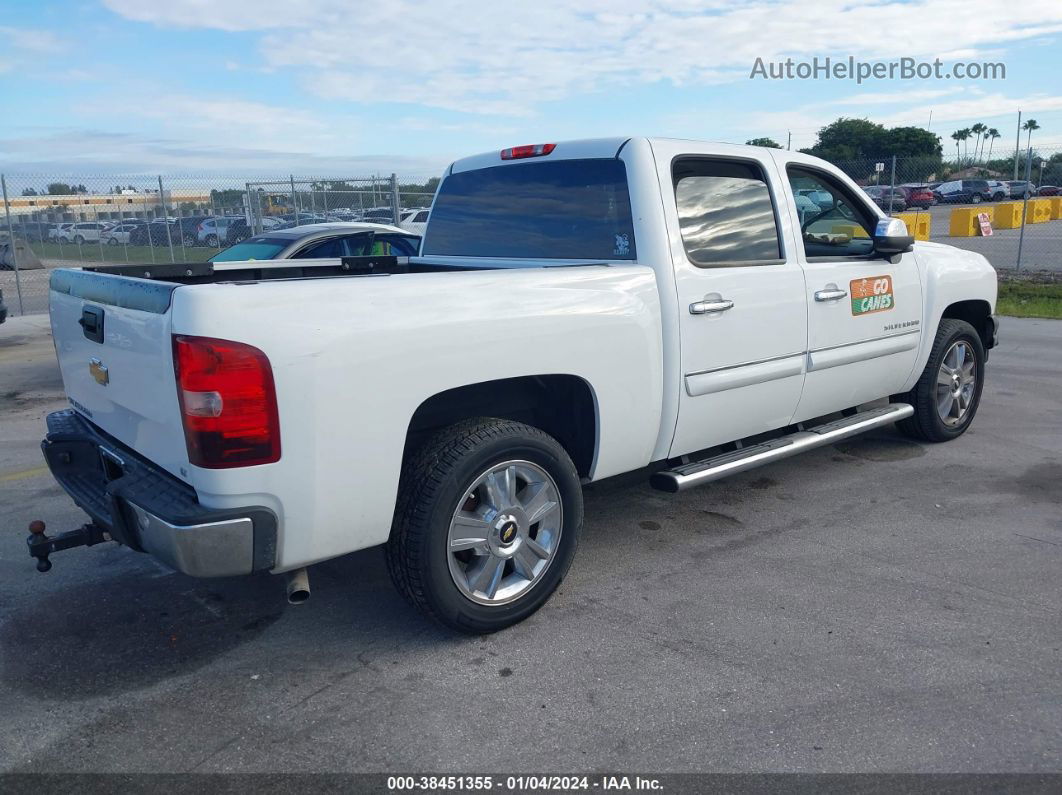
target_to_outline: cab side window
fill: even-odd
[[[777,221],[769,188],[758,164],[741,161],[690,158],[676,161],[672,172],[681,235],[687,256],[692,263],[700,267],[781,264],[783,260]]]
[[[872,254],[873,248],[872,232],[877,219],[839,183],[824,174],[813,170],[790,166],[787,173],[794,196],[804,250],[807,258],[839,258],[864,257]]]

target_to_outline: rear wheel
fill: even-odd
[[[454,629],[471,633],[493,632],[519,622],[541,608],[564,577],[575,553],[582,522],[582,496],[577,472],[565,450],[556,440],[534,427],[506,420],[484,418],[455,424],[430,438],[405,464],[387,556],[389,572],[398,590],[417,608]]]
[[[979,204],[981,202],[982,198],[980,194],[973,194],[971,197],[971,203],[975,204]]]
[[[931,353],[919,381],[910,392],[896,398],[897,402],[910,402],[915,410],[914,416],[896,423],[900,430],[910,437],[933,442],[948,441],[962,435],[972,422],[978,407],[983,385],[985,358],[983,344],[975,329],[968,322],[946,318],[941,320]]]
[[[218,247],[219,239],[217,235],[211,234],[205,238],[206,246],[214,248]]]
[[[80,234],[75,236],[73,242],[74,242],[78,245],[82,245],[85,241],[85,238],[81,235]]]

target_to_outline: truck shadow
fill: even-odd
[[[268,643],[275,645],[277,659],[283,659],[292,646],[332,647],[337,659],[355,659],[383,637],[392,647],[416,636],[430,643],[452,637],[408,607],[391,586],[379,549],[370,549],[310,568],[313,598],[303,606],[287,605],[283,577],[264,573],[248,577],[203,580],[163,571],[144,556],[115,549],[116,556],[130,555],[117,566],[102,565],[89,579],[12,606],[0,628],[0,680],[6,686],[36,698],[52,700],[82,699],[127,692],[191,673],[223,656],[239,652],[230,662],[264,667],[261,645],[250,643],[270,629]]]

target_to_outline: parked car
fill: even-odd
[[[179,246],[181,241],[179,234],[179,226],[176,222],[160,218],[136,225],[129,232],[129,244],[137,246]]]
[[[408,231],[413,232],[419,235],[423,235],[426,228],[430,212],[430,209],[421,209],[410,212],[399,224],[399,227]]]
[[[798,195],[804,196],[812,201],[821,209],[825,209],[831,207],[833,202],[833,196],[826,191],[822,191],[811,189],[800,190]]]
[[[918,207],[923,209],[927,209],[937,203],[936,195],[929,185],[913,185],[911,186],[903,186],[908,207]]]
[[[941,442],[961,437],[975,418],[984,383],[986,350],[996,345],[996,273],[981,254],[935,243],[914,243],[903,221],[886,217],[843,171],[825,161],[796,152],[671,139],[618,138],[521,147],[464,158],[444,171],[419,256],[337,272],[334,261],[224,262],[182,277],[167,266],[100,267],[111,276],[74,268],[53,271],[49,313],[69,409],[50,414],[42,452],[55,478],[90,515],[90,523],[63,535],[62,549],[114,540],[197,577],[289,572],[289,601],[309,598],[309,565],[383,543],[392,580],[411,604],[458,631],[490,633],[525,619],[545,603],[562,581],[577,549],[583,515],[582,485],[627,472],[651,471],[650,486],[671,493],[892,424],[916,439]],[[834,206],[797,224],[791,196],[800,189],[827,190]],[[37,523],[27,549],[43,571],[59,551]],[[879,526],[885,507],[846,510],[853,531]],[[275,257],[283,241],[249,239],[236,247]],[[942,465],[918,470],[947,490],[955,486]],[[833,232],[839,223],[863,228],[865,236]]]
[[[41,221],[25,220],[13,225],[13,229],[15,236],[29,242],[45,242],[53,238],[51,234],[56,225]]]
[[[1038,190],[1037,195],[1042,197],[1049,196],[1055,196],[1062,195],[1062,187],[1047,185],[1043,185]]]
[[[1001,201],[1010,198],[1010,190],[1008,185],[1001,181],[987,180],[991,201]]]
[[[181,243],[186,247],[194,246],[203,244],[199,236],[199,230],[200,224],[211,216],[203,214],[197,215],[180,217],[177,221]]]
[[[74,224],[67,222],[55,224],[48,232],[48,239],[51,241],[56,242],[60,240],[65,240],[66,231]]]
[[[258,236],[250,236],[211,258],[211,262],[223,262],[249,260],[332,258],[347,256],[382,255],[415,256],[419,251],[420,236],[390,225],[351,222],[335,222],[300,226],[271,231]]]
[[[971,203],[975,204],[991,200],[992,196],[987,180],[956,180],[940,184],[936,191],[942,203]]]
[[[121,245],[130,243],[130,237],[133,231],[138,227],[142,225],[142,222],[134,221],[127,221],[115,225],[103,231],[100,236],[102,241],[108,245]]]
[[[197,224],[196,237],[197,243],[214,248],[220,248],[226,239],[230,225],[246,220],[241,216],[209,216]]]
[[[101,234],[105,228],[104,224],[100,222],[83,222],[75,223],[63,232],[64,238],[69,241],[79,245],[84,243],[99,242]]]
[[[1009,188],[1009,197],[1015,199],[1031,198],[1036,195],[1036,187],[1030,182],[1023,180],[1009,180],[1005,183]]]
[[[877,205],[887,212],[901,212],[907,208],[907,203],[906,198],[902,189],[898,188],[891,189],[887,186],[867,186],[862,189]]]

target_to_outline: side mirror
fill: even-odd
[[[909,252],[913,249],[914,239],[909,233],[904,221],[894,218],[883,218],[878,221],[873,238],[875,252],[890,257]]]

